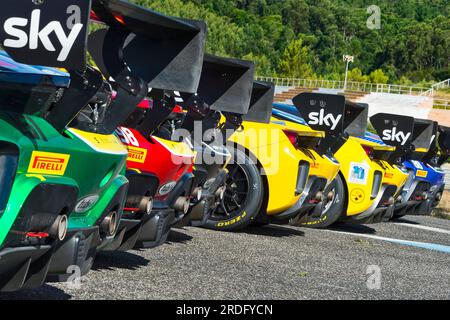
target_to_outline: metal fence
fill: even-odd
[[[424,95],[430,88],[419,87],[388,84],[379,84],[348,81],[346,91],[355,91],[371,93],[372,92],[397,94],[420,95]],[[280,77],[257,77],[257,80],[263,81],[272,82],[277,86],[288,87],[300,87],[310,89],[322,88],[327,89],[344,90],[345,82],[336,80],[312,79],[278,78]]]

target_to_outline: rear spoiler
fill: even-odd
[[[369,108],[367,104],[347,102],[345,97],[340,95],[316,93],[302,93],[293,98],[293,103],[304,120],[313,130],[325,132],[325,137],[320,143],[318,147],[319,153],[325,153],[329,152],[334,153],[339,150],[348,136],[354,136],[356,137],[363,136],[366,131],[368,124],[368,116]]]
[[[150,95],[153,100],[153,108],[148,110],[144,119],[140,122],[139,127],[143,134],[150,134],[166,119],[175,105],[175,98],[165,92],[180,91],[192,93],[196,92],[199,84],[203,60],[207,28],[204,22],[171,17],[166,16],[121,0],[94,0],[93,9],[96,17],[111,27],[107,30],[103,29],[97,31],[90,36],[89,43],[90,52],[94,60],[104,75],[113,79],[117,85],[118,95],[107,111],[104,121],[95,130],[110,133],[125,122],[145,96]]]
[[[412,117],[390,114],[383,113],[379,113],[371,117],[370,121],[372,125],[377,132],[383,142],[387,145],[395,147],[398,149],[408,150],[408,151],[412,149],[412,146],[415,123],[415,119]]]
[[[440,166],[442,165],[449,159],[450,155],[450,127],[440,126],[438,128],[438,135],[437,142],[439,149],[439,156],[437,161],[437,165]]]
[[[294,104],[301,115],[306,122],[313,130],[325,132],[328,135],[337,136],[345,134],[351,136],[359,136],[364,135],[367,128],[368,123],[367,119],[368,115],[368,104],[353,103],[346,100],[344,96],[331,94],[313,93],[302,93],[292,99]]]
[[[412,117],[382,113],[374,115],[370,120],[373,126],[384,143],[397,149],[391,155],[389,160],[394,160],[398,159],[405,160],[421,160],[427,156],[427,153],[433,149],[433,141],[435,141],[436,133],[436,127],[434,121],[419,119],[415,119]]]
[[[242,116],[248,112],[252,96],[254,71],[254,63],[250,61],[226,58],[209,55],[205,55],[200,83],[198,89],[197,94],[185,100],[190,110],[183,124],[183,129],[192,130],[194,126],[194,121],[199,120],[195,116],[196,109],[203,109],[202,113],[204,114],[210,110],[221,112],[226,118],[226,123],[222,128],[225,142],[229,136],[224,134],[240,127],[242,123]],[[210,114],[203,122],[203,132],[216,126],[219,119]],[[196,107],[191,105],[194,100]]]
[[[432,144],[435,140],[435,131],[434,133],[435,126],[435,122],[430,120],[415,119],[414,128],[413,139],[412,144],[414,148],[414,152],[409,153],[409,158],[412,160],[422,160],[426,155],[429,150],[432,149]]]
[[[142,79],[147,83],[149,88],[195,93],[199,84],[205,45],[207,29],[205,22],[165,16],[149,9],[144,8],[122,0],[94,0],[93,7],[96,16],[103,22],[110,26],[109,30],[99,30],[91,36],[89,47],[97,64],[105,76],[112,76],[115,80],[123,71],[123,65],[119,62],[125,62],[127,67],[131,69],[134,75]],[[119,59],[111,53],[104,50],[111,47],[115,49],[115,53],[123,56]]]
[[[242,115],[246,114],[249,110],[253,86],[254,70],[254,63],[249,61],[219,57],[210,55],[206,55],[204,60],[200,83],[198,89],[197,94],[200,99],[209,106],[211,110]]]
[[[250,105],[248,113],[244,115],[243,120],[245,121],[263,123],[270,123],[272,112],[275,89],[274,83],[256,81],[253,83],[253,87]]]

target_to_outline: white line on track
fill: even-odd
[[[323,230],[332,233],[339,234],[348,235],[356,237],[361,237],[376,240],[388,242],[408,246],[413,247],[430,250],[445,253],[450,254],[450,246],[432,243],[420,242],[391,238],[384,237],[366,234],[336,231],[334,230]]]
[[[419,229],[428,231],[435,232],[439,233],[446,234],[450,235],[450,230],[426,226],[413,224],[407,223],[393,223],[394,225],[407,226],[407,227]]]

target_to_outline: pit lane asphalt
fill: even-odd
[[[39,289],[0,295],[0,299],[290,299],[450,299],[450,251],[450,221],[429,217],[408,217],[397,222],[363,226],[341,225],[331,230],[315,230],[286,226],[276,226],[252,227],[240,233],[224,233],[190,227],[172,232],[168,243],[157,249],[106,254],[98,257],[93,270],[82,279],[81,288],[73,289],[64,284],[48,284]],[[370,290],[367,285],[369,266],[379,266],[381,273],[381,290]],[[391,242],[395,239],[413,241],[407,245]],[[425,248],[418,247],[416,243],[427,243]]]

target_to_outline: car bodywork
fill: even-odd
[[[396,151],[386,157],[386,161],[393,165],[402,166],[408,178],[396,199],[394,216],[398,217],[408,212],[415,212],[418,214],[424,214],[431,210],[431,200],[429,196],[431,185],[424,177],[428,173],[420,169],[421,165],[419,161],[423,159],[429,150],[434,135],[434,122],[427,120],[416,119],[404,116],[385,114],[377,114],[371,118],[371,122],[378,133],[382,143],[391,143],[396,147]],[[415,167],[415,169],[408,168],[405,164],[405,160],[410,160]],[[422,176],[422,178],[415,179],[416,175]]]
[[[353,119],[353,123],[344,124],[344,134],[347,129],[347,134],[338,149],[334,151],[334,158],[340,163],[340,170],[339,174],[345,182],[345,204],[343,208],[341,220],[359,223],[366,223],[379,222],[392,217],[394,206],[394,199],[406,181],[407,176],[400,167],[394,166],[380,158],[380,154],[392,152],[395,148],[385,145],[381,146],[368,136],[361,138],[367,126],[367,112],[361,109],[367,110],[367,105],[346,103],[347,107],[360,109],[359,113],[354,111],[354,115],[348,118]],[[306,123],[297,107],[283,104],[274,104],[274,114],[279,118],[289,119],[298,123]],[[346,111],[341,111],[342,115]]]

